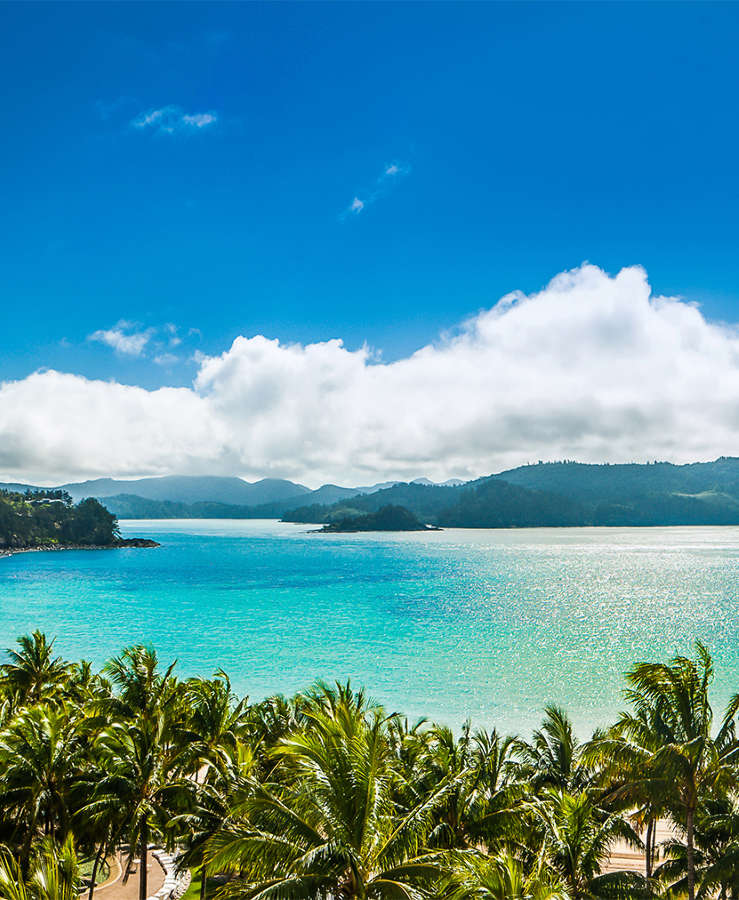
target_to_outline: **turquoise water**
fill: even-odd
[[[152,642],[167,660],[177,657],[180,674],[209,674],[220,666],[229,672],[236,688],[254,698],[301,689],[318,677],[363,683],[373,697],[414,717],[424,715],[456,725],[469,715],[475,724],[527,730],[537,723],[543,705],[556,701],[569,709],[581,732],[604,723],[621,707],[622,672],[638,659],[663,657],[689,649],[696,636],[707,642],[717,661],[716,702],[739,690],[739,528],[464,530],[402,534],[326,535],[306,533],[306,526],[266,521],[219,521],[126,521],[124,532],[161,540],[161,549],[24,554],[0,560],[0,647],[36,627],[58,636],[58,650],[71,658],[86,657],[98,664],[133,642]]]

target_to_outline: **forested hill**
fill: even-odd
[[[330,506],[311,505],[286,513],[285,520],[324,523],[352,514],[372,512],[388,504],[404,506],[426,523],[451,527],[513,527],[583,525],[632,526],[681,525],[739,525],[739,458],[722,458],[712,463],[699,463],[681,466],[664,463],[645,465],[590,465],[567,462],[546,463],[518,468],[456,487],[432,487],[415,484],[397,485],[371,495],[361,495]]]
[[[14,550],[44,547],[83,546],[111,546],[120,542],[116,517],[96,500],[89,498],[74,505],[69,495],[60,490],[24,492],[0,491],[0,550]]]
[[[660,494],[698,495],[708,492],[729,495],[739,499],[739,457],[722,457],[712,462],[677,465],[665,462],[646,464],[588,464],[566,461],[528,465],[499,473],[496,477],[509,483],[530,489],[550,491],[581,502],[621,502],[626,498]]]
[[[364,516],[390,505],[404,507],[424,523],[452,527],[516,527],[581,525],[585,520],[585,512],[580,505],[559,496],[543,492],[529,490],[489,477],[473,484],[451,487],[430,486],[415,484],[402,484],[368,495],[361,495],[330,507],[316,505],[300,508],[283,516],[284,520],[311,523],[329,523],[348,520],[351,516]]]

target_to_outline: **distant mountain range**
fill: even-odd
[[[102,478],[81,482],[63,484],[57,487],[68,492],[75,501],[89,497],[101,499],[123,495],[153,501],[169,501],[180,504],[193,504],[201,502],[210,502],[234,505],[252,506],[290,498],[294,500],[302,495],[313,493],[306,486],[282,479],[264,479],[251,483],[237,477],[203,476],[164,476],[129,480]],[[39,489],[34,486],[22,484],[0,484],[0,489],[16,490]]]
[[[254,518],[279,516],[285,511],[307,503],[329,506],[360,494],[371,494],[398,483],[390,481],[367,486],[349,487],[327,484],[315,490],[290,480],[267,478],[252,483],[237,477],[207,476],[162,476],[128,480],[105,478],[63,484],[54,487],[68,492],[75,502],[90,497],[105,501],[106,507],[120,518]],[[38,486],[18,483],[0,483],[0,490],[22,491],[43,489]],[[420,478],[414,483],[432,485],[428,478]],[[444,483],[458,485],[464,483],[457,478]]]
[[[439,485],[422,478],[410,483],[389,482],[363,487],[344,487],[327,483],[315,491],[287,479],[265,479],[251,483],[239,478],[187,476],[171,476],[125,481],[106,478],[60,486],[77,500],[93,495],[121,518],[274,518],[321,524],[337,521],[346,515],[374,513],[388,505],[404,507],[426,523],[451,527],[511,527],[573,525],[658,525],[739,524],[739,457],[722,457],[712,462],[675,465],[671,463],[604,465],[581,464],[567,461],[524,466],[464,483],[456,480]],[[0,484],[0,488],[23,490],[33,486]]]

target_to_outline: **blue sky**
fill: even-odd
[[[238,333],[305,342],[339,336],[352,348],[367,341],[389,360],[405,355],[512,289],[535,290],[558,272],[589,260],[611,271],[636,262],[647,268],[654,290],[698,300],[708,317],[735,320],[739,295],[737,117],[739,6],[731,4],[189,4],[4,4],[0,9],[0,64],[4,96],[0,170],[3,232],[0,378],[20,378],[41,365],[144,384],[189,383],[193,363],[156,366],[148,359],[117,355],[86,337],[123,319],[149,328],[172,322],[201,353],[222,352]],[[174,106],[185,115],[213,114],[213,124],[164,132],[131,125],[139,115]],[[353,199],[371,196],[382,173],[393,163],[406,169],[358,214],[341,216]]]
[[[441,339],[512,290],[539,291],[556,275],[589,261],[611,275],[634,264],[646,268],[652,291],[700,304],[703,324],[739,320],[737,100],[739,4],[551,3],[4,4],[0,6],[0,75],[2,82],[0,305],[0,382],[24,384],[33,372],[50,368],[76,377],[143,387],[210,385],[202,361],[227,352],[237,336],[278,338],[284,345],[342,339],[349,352],[372,347],[372,361],[399,361]],[[584,455],[608,456],[604,433],[594,442],[555,445]],[[100,466],[136,474],[164,470],[161,460],[132,465],[110,460]],[[489,461],[450,459],[439,474],[466,474]],[[394,458],[377,473],[406,472],[425,461]],[[242,454],[219,456],[218,470],[248,469]],[[213,454],[195,455],[179,467],[213,469]],[[618,451],[636,456],[670,448],[626,443]],[[280,379],[276,377],[248,407],[261,409]],[[537,452],[538,443],[522,441],[521,454]],[[371,474],[368,462],[355,477]]]

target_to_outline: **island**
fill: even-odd
[[[343,515],[324,525],[319,533],[341,533],[379,531],[436,531],[441,529],[423,523],[409,510],[401,506],[386,505],[376,512],[364,514],[349,510]]]
[[[0,557],[20,552],[47,550],[132,548],[158,547],[158,542],[143,538],[121,538],[117,518],[96,499],[88,498],[74,504],[70,495],[62,489],[45,490],[25,491],[27,492],[0,491]]]

